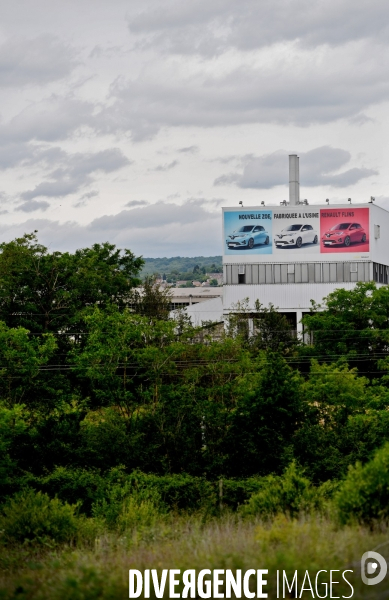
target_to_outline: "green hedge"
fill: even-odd
[[[144,495],[148,492],[157,494],[161,502],[168,510],[183,510],[192,512],[200,510],[217,511],[222,507],[235,510],[246,502],[252,495],[261,489],[263,478],[255,477],[244,479],[226,479],[210,481],[203,477],[196,477],[184,473],[161,476],[134,471],[128,474],[123,467],[114,468],[104,474],[97,470],[73,469],[59,467],[51,473],[43,477],[26,476],[22,482],[22,486],[28,486],[46,493],[51,497],[58,497],[63,501],[72,504],[79,503],[80,511],[89,516],[92,515],[92,507],[113,495],[124,498],[132,494]]]

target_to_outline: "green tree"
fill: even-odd
[[[359,376],[355,368],[350,369],[346,363],[328,364],[320,364],[316,361],[312,361],[310,372],[301,389],[305,412],[304,420],[294,436],[294,448],[295,456],[306,469],[311,479],[318,483],[331,478],[340,479],[345,476],[348,466],[358,460],[365,462],[370,459],[375,449],[389,438],[389,395],[387,387],[376,382],[371,383],[368,378]]]
[[[389,445],[387,442],[381,449],[377,450],[373,458],[363,466],[359,461],[355,466],[351,466],[345,480],[341,486],[335,500],[341,522],[346,523],[356,521],[366,524],[372,524],[375,520],[382,519],[387,521],[389,514]]]
[[[269,307],[265,307],[256,299],[255,306],[255,311],[253,319],[253,335],[251,340],[251,344],[254,349],[258,350],[281,351],[290,353],[291,350],[295,349],[298,344],[298,340],[296,334],[286,316],[279,313],[271,303]]]
[[[170,288],[162,288],[153,277],[146,276],[142,285],[142,286],[133,292],[133,309],[138,313],[148,318],[150,321],[155,320],[168,320],[169,318],[171,308],[172,296]]]
[[[311,314],[303,316],[303,323],[308,332],[313,336],[313,344],[312,348],[302,347],[301,352],[303,356],[307,355],[325,357],[332,362],[336,362],[340,357],[345,358],[353,367],[363,365],[363,370],[370,373],[374,378],[377,368],[377,362],[388,354],[389,332],[389,286],[384,286],[377,288],[374,282],[357,284],[352,290],[338,289],[333,292],[325,299],[322,307],[313,304]]]
[[[20,327],[16,328],[10,328],[0,321],[0,398],[9,406],[24,403],[36,403],[35,395],[39,386],[37,382],[41,369],[45,367],[57,348],[54,337],[50,334],[46,334],[40,338],[30,335],[26,329]]]
[[[12,456],[12,447],[16,438],[25,432],[28,426],[23,415],[23,405],[17,405],[9,408],[2,402],[0,405],[0,498],[4,497],[9,491],[14,481],[16,462]]]
[[[302,379],[299,373],[291,369],[278,352],[261,353],[256,360],[252,362],[250,371],[246,372],[239,380],[240,394],[237,404],[234,421],[230,429],[227,445],[231,464],[231,474],[238,476],[256,474],[280,473],[287,465],[293,457],[293,439],[296,432],[301,426],[304,415],[304,409],[302,399]]]
[[[113,302],[122,308],[130,303],[132,289],[139,284],[138,274],[143,263],[142,258],[137,258],[128,250],[121,251],[111,244],[95,244],[90,248],[78,250],[73,254],[56,252],[50,253],[47,248],[39,244],[35,232],[0,245],[0,318],[9,326],[21,325],[35,333],[44,332],[62,332],[77,331],[80,322],[79,312],[87,306],[98,303],[101,307]]]

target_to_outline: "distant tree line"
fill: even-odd
[[[210,278],[206,274],[219,273],[223,272],[221,255],[213,257],[195,257],[191,258],[183,257],[164,258],[160,259],[145,258],[143,266],[140,273],[141,277],[149,276],[162,277],[166,282],[175,284],[178,281],[185,281],[190,282],[195,279],[202,282]]]

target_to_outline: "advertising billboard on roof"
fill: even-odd
[[[240,211],[229,211],[224,213],[224,254],[237,254],[241,253],[250,254],[272,254],[272,210],[262,210],[248,211],[242,210]]]
[[[292,255],[295,261],[299,255],[312,255],[312,260],[316,256],[334,253],[366,253],[370,252],[369,227],[369,208],[315,208],[297,206],[293,208],[256,209],[224,210],[224,254],[237,256],[256,255],[271,255],[278,260],[288,260],[288,256]]]
[[[320,209],[320,245],[322,253],[349,252],[369,252],[370,241],[369,238],[369,208],[355,208],[348,210],[336,210]]]
[[[274,246],[275,254],[286,253],[292,249],[297,250],[302,253],[319,254],[320,250],[319,238],[320,234],[320,215],[319,210],[315,211],[300,210],[292,211],[273,210],[273,226]]]

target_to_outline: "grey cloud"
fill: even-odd
[[[107,45],[103,46],[98,44],[90,51],[89,56],[91,58],[111,57],[123,53],[123,49],[121,46]]]
[[[102,230],[113,231],[127,227],[145,229],[167,225],[173,226],[177,224],[180,225],[201,222],[209,213],[203,208],[209,201],[203,198],[193,198],[180,205],[163,201],[150,205],[146,208],[135,208],[131,210],[125,210],[115,215],[109,216],[104,216],[96,219],[91,223],[90,228],[95,231]]]
[[[42,35],[33,39],[10,39],[0,45],[0,87],[31,85],[40,85],[63,78],[71,72],[77,63],[75,50],[51,35]]]
[[[243,176],[238,173],[229,173],[231,174],[226,174],[222,175],[215,179],[214,184],[216,186],[221,186],[226,185],[237,184],[241,181],[242,177]]]
[[[151,61],[142,71],[140,76],[129,82],[119,78],[111,85],[109,103],[99,105],[79,98],[72,94],[64,96],[55,95],[31,104],[7,123],[0,125],[0,139],[7,143],[45,142],[67,139],[83,128],[88,128],[98,134],[131,134],[134,141],[150,139],[164,127],[212,127],[251,123],[276,123],[306,126],[312,123],[326,123],[346,118],[362,124],[367,120],[362,111],[389,98],[389,55],[384,48],[369,41],[369,46],[356,46],[351,49],[325,47],[317,53],[292,47],[259,63],[250,59],[240,58],[232,63],[234,67],[219,70],[215,68],[199,69],[192,72],[183,69],[183,61]],[[195,151],[195,146],[183,147],[180,152]],[[380,61],[375,59],[380,52]]]
[[[9,240],[26,232],[38,230],[39,240],[53,250],[72,250],[108,240],[120,247],[130,249],[138,255],[156,256],[199,255],[199,240],[201,240],[201,252],[205,255],[219,254],[221,250],[221,215],[219,210],[215,212],[207,210],[208,204],[214,202],[203,198],[189,199],[181,206],[167,202],[162,202],[142,208],[121,211],[118,215],[101,217],[84,226],[72,221],[61,223],[47,219],[29,219],[23,223],[7,225],[0,224],[0,235],[3,240]]]
[[[389,54],[385,52],[379,61],[375,60],[374,53],[364,53],[361,49],[353,54],[345,54],[339,49],[327,49],[320,59],[320,68],[309,52],[285,54],[275,60],[259,66],[243,64],[231,71],[222,74],[203,71],[185,76],[174,63],[162,68],[158,72],[145,70],[141,77],[129,83],[116,82],[111,91],[116,100],[111,106],[101,111],[98,123],[101,131],[107,133],[131,132],[134,140],[151,139],[162,127],[212,127],[251,123],[274,123],[307,126],[312,123],[326,123],[358,115],[368,107],[387,99],[389,95],[389,81],[386,74],[389,69]]]
[[[310,46],[323,44],[332,45],[343,45],[347,42],[377,37],[386,40],[388,31],[387,6],[385,0],[370,0],[368,9],[364,0],[330,0],[314,2],[281,0],[242,0],[238,3],[234,0],[193,0],[189,2],[171,0],[163,3],[147,2],[143,11],[129,18],[129,28],[131,33],[139,37],[139,44],[144,47],[155,46],[175,53],[212,55],[223,52],[232,47],[244,50],[249,50],[287,41],[293,41]]]
[[[198,146],[194,145],[191,146],[178,149],[178,152],[182,153],[193,154],[197,153],[199,150]]]
[[[99,193],[97,190],[93,190],[91,191],[86,193],[81,196],[81,200],[83,200],[83,199],[87,200],[91,198],[95,197],[99,195]]]
[[[301,167],[300,171],[302,184],[311,187],[322,185],[328,185],[334,187],[345,187],[356,183],[362,179],[379,174],[376,170],[364,168],[351,168],[339,174],[335,172],[344,167],[351,160],[351,154],[347,151],[341,149],[324,146],[305,153],[301,154]]]
[[[55,181],[48,181],[38,184],[33,190],[29,190],[22,193],[21,197],[27,200],[30,200],[36,197],[63,197],[76,192],[78,190],[82,183],[89,183],[89,179],[84,177],[82,182],[77,178],[67,181],[61,178]]]
[[[72,205],[76,208],[79,208],[86,205],[88,200],[99,195],[99,192],[96,190],[90,190],[92,191],[86,193],[82,195],[78,202]]]
[[[149,203],[144,200],[134,200],[127,202],[125,205],[125,207],[132,208],[149,205],[147,204]]]
[[[342,149],[324,146],[304,153],[300,153],[300,178],[302,186],[311,187],[322,186],[345,187],[356,183],[364,178],[378,174],[376,170],[364,168],[353,168],[337,173],[342,168],[350,161],[351,157],[350,153]],[[269,189],[281,185],[285,185],[288,181],[288,153],[284,151],[280,151],[256,158],[248,157],[242,173],[232,173],[221,176],[215,180],[215,185],[227,185],[234,184],[242,188],[250,188]]]
[[[156,171],[166,171],[170,170],[179,164],[180,163],[176,160],[175,160],[170,163],[162,165],[158,165],[158,166],[149,170]]]
[[[48,209],[50,205],[48,202],[44,201],[28,200],[17,207],[18,212],[19,211],[28,212],[33,212],[37,210],[42,210],[44,211]]]
[[[56,163],[58,166],[48,174],[48,181],[44,181],[37,185],[33,190],[29,190],[22,193],[21,197],[26,200],[30,200],[36,197],[63,197],[75,193],[81,188],[92,183],[93,181],[92,175],[99,171],[106,173],[110,173],[130,164],[130,162],[119,149],[115,148],[101,151],[96,153],[87,153],[83,154],[79,153],[69,154],[58,148],[52,148],[41,152],[36,159],[51,165]]]
[[[67,138],[82,126],[92,126],[94,122],[93,112],[95,108],[93,104],[76,98],[72,95],[63,97],[53,94],[48,98],[31,104],[5,124],[0,126],[0,139],[6,143],[27,142],[34,140],[50,142]]]
[[[34,145],[23,142],[20,143],[3,141],[0,145],[0,169],[5,169],[13,167],[26,161],[31,161],[39,150],[39,148]]]
[[[370,169],[364,168],[353,168],[339,174],[325,175],[322,176],[322,185],[329,185],[333,187],[346,187],[356,183],[362,179],[373,176],[374,175],[378,175],[378,171]],[[317,183],[315,183],[310,185],[321,185]]]

